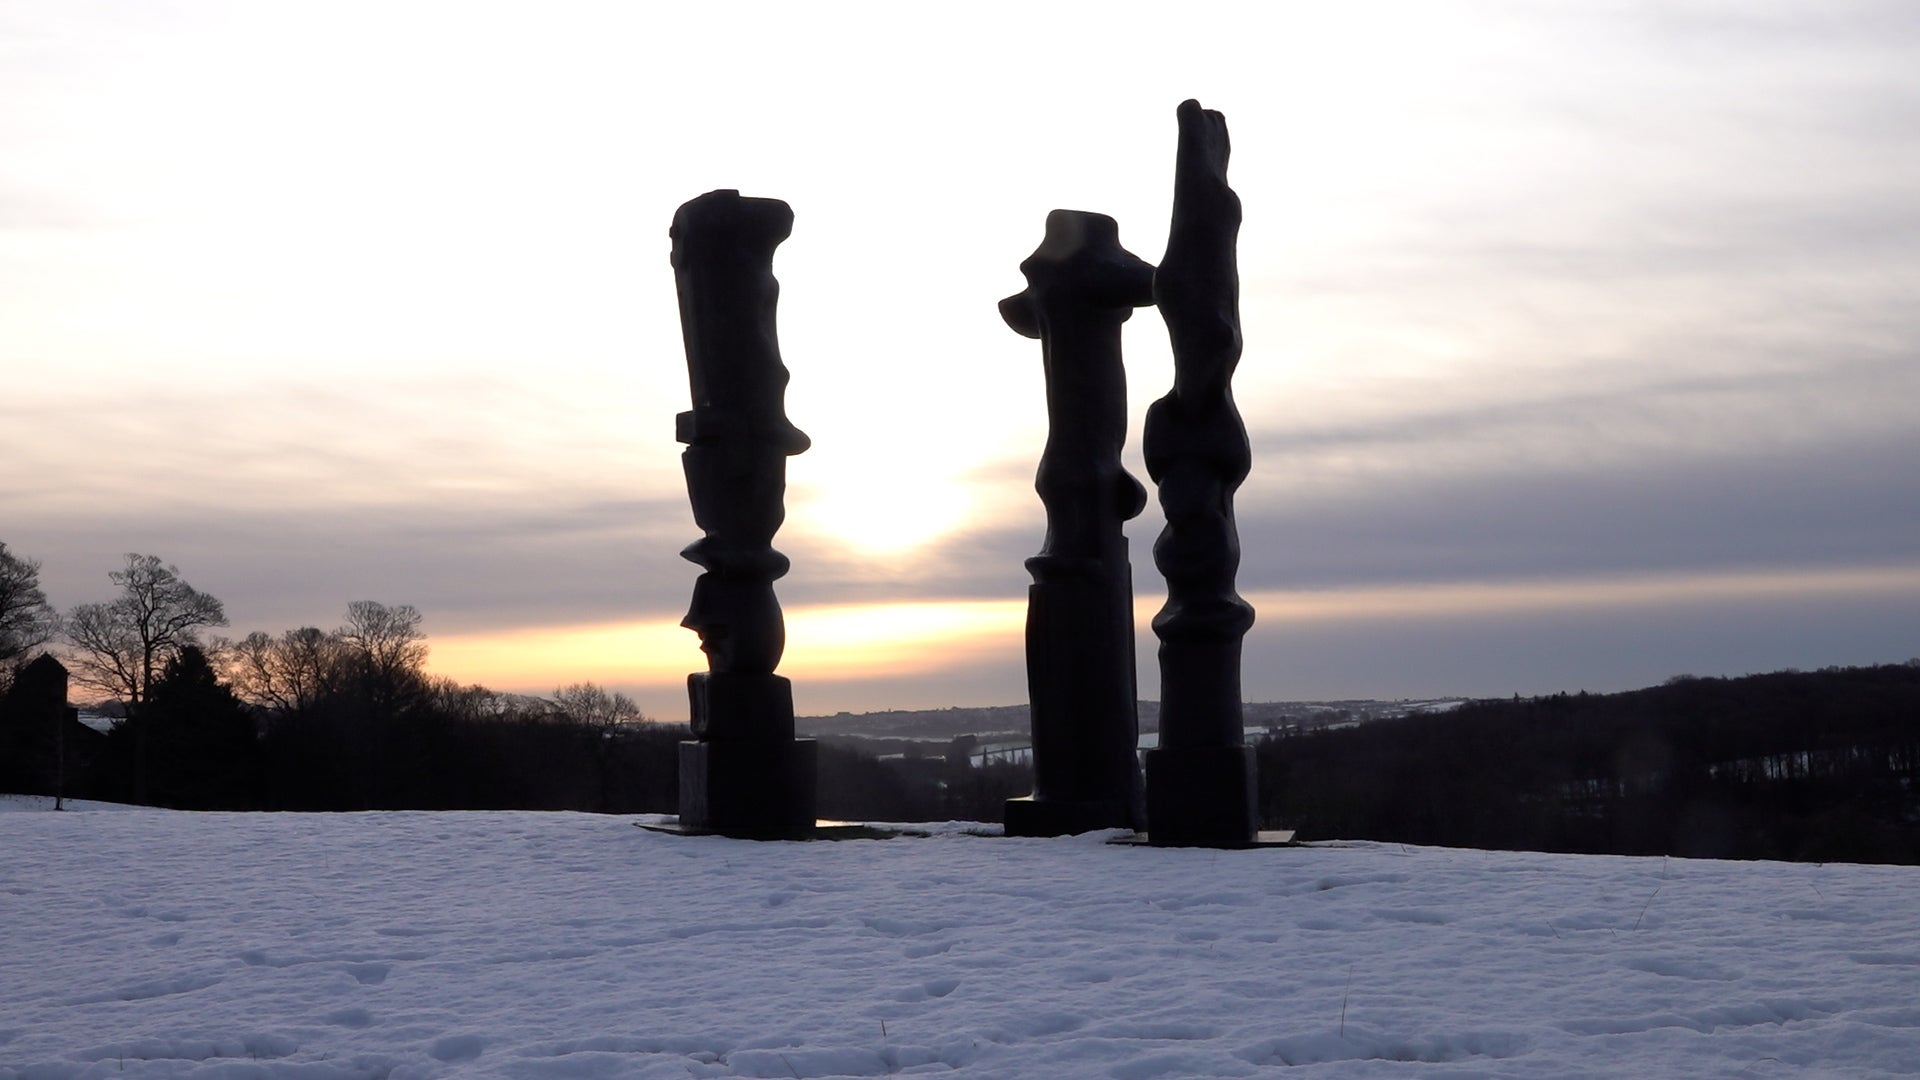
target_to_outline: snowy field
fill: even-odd
[[[15,797],[0,816],[0,1078],[620,1078],[881,1076],[1074,1077],[1352,1076],[1643,1077],[1879,1076],[1920,1073],[1920,869],[1495,853],[1357,843],[1231,853],[1112,847],[1089,837],[1038,841],[962,835],[800,844],[671,837],[633,828],[633,819],[557,813],[190,814],[151,810],[41,812]]]

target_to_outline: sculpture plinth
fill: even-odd
[[[1259,825],[1254,751],[1244,744],[1240,674],[1242,641],[1254,618],[1253,608],[1234,591],[1240,551],[1232,497],[1251,467],[1250,443],[1231,393],[1231,379],[1242,350],[1235,248],[1241,217],[1240,201],[1225,179],[1230,147],[1224,117],[1190,100],[1180,106],[1174,205],[1168,248],[1153,278],[1153,296],[1171,336],[1175,370],[1174,389],[1149,408],[1143,436],[1144,457],[1167,521],[1154,547],[1154,561],[1168,582],[1168,601],[1152,622],[1160,645],[1161,693],[1159,747],[1146,755],[1149,842],[1163,846],[1247,847],[1255,842]]]
[[[1140,828],[1144,817],[1139,764],[1131,568],[1121,524],[1144,508],[1145,490],[1119,463],[1128,418],[1120,331],[1133,309],[1151,303],[1152,267],[1120,247],[1115,220],[1104,215],[1058,209],[1048,216],[1045,240],[1020,267],[1030,287],[999,305],[1010,328],[1041,341],[1050,428],[1035,484],[1048,516],[1043,550],[1025,563],[1035,582],[1030,588],[1026,641],[1035,789],[1032,797],[1007,803],[1006,830],[1009,835],[1056,835],[1109,827]]]
[[[787,572],[788,560],[770,545],[784,518],[785,458],[806,451],[810,441],[784,416],[784,391],[789,377],[778,350],[775,316],[779,288],[771,269],[774,250],[791,232],[793,215],[786,203],[723,189],[684,203],[674,216],[672,254],[694,409],[677,417],[676,437],[689,446],[681,455],[695,520],[705,535],[682,551],[682,556],[702,567],[684,625],[699,632],[710,671],[689,675],[690,719],[696,741],[680,745],[681,825],[751,838],[802,835],[813,829],[816,803],[815,746],[795,738],[790,682],[774,673],[784,649],[784,622],[772,583]]]

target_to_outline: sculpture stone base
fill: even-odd
[[[791,682],[780,675],[749,672],[699,672],[688,675],[691,730],[702,741],[791,742],[795,735]]]
[[[1041,837],[1069,835],[1110,828],[1131,828],[1128,806],[1121,800],[1092,801],[1040,800],[1027,797],[1008,800],[1005,804],[1005,836]]]
[[[1010,835],[1060,835],[1102,828],[1143,828],[1144,815],[1138,741],[1133,612],[1129,565],[1123,555],[1108,562],[1118,581],[1100,581],[1071,577],[1030,585],[1026,643],[1034,788],[1031,808],[1009,809]],[[1035,832],[1012,833],[1014,813],[1034,822]],[[1043,555],[1026,561],[1044,574],[1053,560]]]
[[[1237,848],[1254,846],[1258,833],[1257,770],[1254,748],[1243,745],[1153,749],[1146,753],[1148,840],[1154,846]]]
[[[680,824],[736,837],[759,839],[806,838],[814,833],[817,799],[817,745],[813,740],[681,742],[679,752]]]

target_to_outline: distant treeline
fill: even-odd
[[[39,717],[24,723],[0,696],[0,791],[64,795],[192,810],[559,809],[625,813],[678,811],[678,745],[691,736],[685,726],[646,722],[622,697],[579,683],[546,700],[504,695],[428,677],[411,667],[380,673],[348,663],[296,709],[243,703],[197,647],[187,646],[167,666],[145,703],[103,735],[69,721],[61,764],[53,733]],[[844,747],[820,747],[820,811],[823,817],[868,820],[997,820],[1004,799],[1027,792],[1031,774],[1021,764],[972,769],[962,754],[883,761]]]
[[[55,613],[38,585],[38,564],[0,547],[0,789],[204,810],[541,809],[673,813],[678,807],[678,747],[687,729],[647,722],[631,700],[586,682],[557,689],[551,698],[502,694],[426,674],[423,617],[412,606],[353,601],[340,628],[305,627],[228,642],[203,633],[227,623],[222,605],[155,556],[128,553],[111,599]],[[1470,702],[1459,708],[1268,738],[1257,743],[1263,820],[1307,839],[1361,838],[1480,848],[1715,857],[1920,863],[1920,663],[1727,678],[1683,678],[1631,693]],[[882,759],[842,742],[820,745],[819,810],[822,817],[865,820],[1001,820],[1004,800],[1030,791],[1030,766],[1014,761],[972,767],[965,736],[929,753],[902,742],[903,757]],[[103,735],[68,716],[66,677],[115,701],[125,718]]]
[[[198,810],[551,809],[673,813],[678,807],[678,748],[688,729],[648,722],[630,699],[585,682],[557,689],[551,698],[504,694],[427,675],[423,615],[411,606],[354,600],[343,625],[330,631],[311,626],[228,641],[206,633],[228,624],[221,602],[184,581],[177,568],[152,555],[129,553],[122,568],[109,573],[113,598],[56,613],[38,585],[39,564],[0,547],[0,791],[72,796]],[[820,747],[820,811],[827,817],[870,820],[997,819],[1002,801],[1029,789],[1029,770],[1015,763],[972,770],[963,752],[885,762],[843,747]],[[104,734],[69,718],[64,686],[68,678],[111,701],[122,719]],[[59,656],[50,692],[39,656],[50,648]]]
[[[1659,687],[1624,693],[1471,702],[1454,711],[1378,721],[1349,729],[1262,740],[1258,745],[1263,815],[1269,824],[1297,829],[1299,839],[1359,838],[1476,848],[1817,861],[1920,862],[1920,662],[1897,665],[1719,678],[1678,677]]]

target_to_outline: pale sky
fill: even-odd
[[[1905,2],[1022,4],[922,5],[332,2],[0,2],[0,542],[39,562],[57,607],[106,598],[124,552],[156,553],[226,605],[233,635],[339,623],[351,599],[413,604],[425,613],[437,673],[536,694],[585,678],[631,692],[654,717],[685,719],[683,676],[705,662],[680,619],[698,569],[676,556],[698,533],[687,507],[672,419],[689,400],[666,232],[678,204],[715,187],[789,201],[797,224],[776,258],[790,416],[815,442],[789,469],[786,663],[801,713],[1023,702],[1024,558],[1039,551],[1045,517],[1031,484],[1046,429],[1039,351],[996,314],[1056,206],[1113,214],[1130,251],[1155,262],[1166,242],[1177,103],[1190,96],[1227,115],[1245,218],[1240,247],[1246,351],[1235,386],[1256,450],[1240,503],[1243,591],[1260,612],[1247,641],[1246,696],[1255,700],[1624,689],[1670,677],[1907,660],[1920,645],[1920,8]],[[1163,324],[1145,309],[1126,328],[1135,475],[1140,416],[1172,381]],[[1149,553],[1161,519],[1154,505],[1132,524],[1143,697],[1158,697],[1149,617],[1165,595]]]

